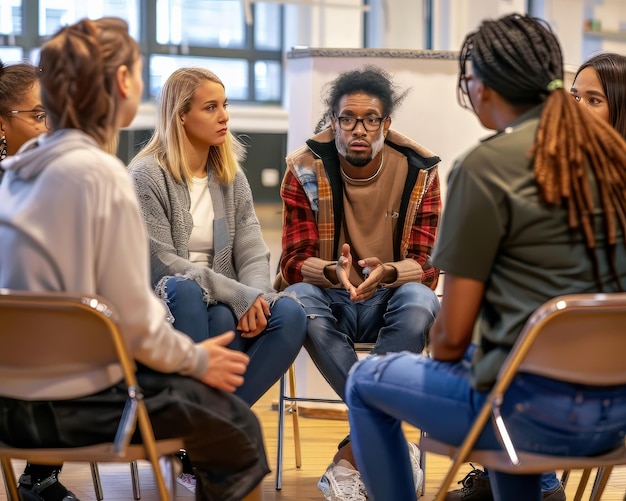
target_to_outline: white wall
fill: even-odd
[[[302,3],[285,3],[285,24],[284,29],[285,45],[288,49],[295,46],[357,48],[363,46],[363,0],[332,0],[332,6],[324,6],[324,1],[317,5]]]
[[[478,1],[462,0],[433,0],[433,49],[458,51],[467,33],[476,29],[484,18],[497,18],[514,12],[525,13],[526,0],[482,0]],[[395,8],[399,8],[402,2],[398,3],[390,2]]]

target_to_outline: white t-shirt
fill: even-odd
[[[190,189],[191,205],[190,210],[193,220],[193,227],[188,244],[190,261],[199,264],[209,265],[209,256],[213,248],[213,227],[214,213],[212,201],[206,177],[202,178],[193,177]]]

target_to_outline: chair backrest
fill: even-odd
[[[499,376],[499,382],[507,385],[517,372],[529,373],[573,383],[603,386],[626,384],[626,293],[563,295],[550,300],[536,310],[528,320]]]
[[[106,371],[108,381],[125,379],[129,385],[136,385],[134,362],[128,357],[124,343],[115,323],[116,314],[109,303],[100,297],[58,292],[40,293],[0,289],[0,392],[4,396],[32,400],[48,400],[72,398],[86,395],[103,388],[97,375]]]
[[[461,463],[468,460],[480,462],[484,466],[511,472],[537,472],[565,468],[591,467],[600,460],[596,457],[577,463],[558,457],[558,467],[550,456],[543,462],[540,455],[527,456],[521,463],[499,411],[505,393],[516,374],[523,372],[573,383],[604,386],[626,385],[626,357],[624,353],[626,346],[626,293],[611,293],[606,294],[576,294],[559,296],[548,301],[538,308],[529,318],[501,369],[495,384],[477,415],[463,442],[458,448],[426,438],[424,444],[425,449],[449,455],[454,460],[443,481],[436,499],[444,499],[448,487],[453,480]],[[503,459],[501,451],[473,451],[475,444],[492,415],[497,430],[511,464]],[[603,456],[603,465],[623,464],[623,449],[619,449],[613,457]]]

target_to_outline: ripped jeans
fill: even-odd
[[[227,347],[249,354],[250,360],[244,378],[244,383],[234,393],[252,406],[284,374],[299,352],[304,342],[306,325],[306,317],[303,309],[296,301],[289,297],[284,297],[276,301],[270,308],[271,315],[265,330],[254,338],[244,338],[236,328],[238,321],[232,309],[225,304],[206,305],[201,287],[194,280],[181,277],[172,277],[166,281],[167,298],[168,306],[174,318],[174,327],[199,342],[231,330],[235,331],[235,338]]]
[[[474,390],[469,383],[470,363],[465,359],[458,362],[444,362],[407,352],[373,356],[358,363],[351,370],[346,387],[346,396],[354,455],[370,498],[376,501],[416,499],[406,441],[400,423],[406,421],[438,440],[459,446],[463,441],[488,394]],[[501,412],[516,449],[558,455],[593,455],[603,453],[623,443],[626,430],[626,387],[601,388],[568,384],[532,375],[518,375],[506,395]],[[512,501],[541,501],[541,475],[512,475],[491,470],[489,475],[495,500]],[[476,448],[501,449],[500,443],[490,421],[476,443]]]
[[[423,284],[411,282],[396,288],[379,288],[369,300],[355,303],[351,300],[347,291],[340,288],[323,289],[307,283],[300,283],[289,286],[285,292],[294,293],[303,305],[307,316],[307,335],[304,345],[315,364],[337,394],[344,400],[345,386],[349,371],[358,358],[353,343],[376,343],[372,353],[379,354],[406,350],[419,353],[424,349],[427,334],[439,310],[439,300],[433,291]]]

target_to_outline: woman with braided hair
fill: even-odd
[[[470,428],[514,342],[531,313],[549,299],[567,293],[622,291],[626,280],[625,228],[626,224],[626,142],[607,122],[595,119],[563,89],[562,53],[556,37],[542,20],[515,14],[484,22],[465,38],[460,54],[459,102],[474,112],[484,126],[497,132],[457,160],[449,179],[448,194],[433,262],[446,273],[441,311],[430,331],[431,358],[402,352],[369,358],[353,366],[346,388],[352,442],[356,461],[371,500],[409,500],[415,497],[405,442],[400,424],[403,419],[437,439],[459,445]],[[569,455],[596,455],[621,444],[626,430],[626,390],[622,388],[588,388],[530,375],[519,375],[511,386],[501,414],[508,420],[512,439],[520,448]],[[489,477],[495,500],[541,501],[541,475],[514,475],[491,471]],[[477,448],[498,449],[502,448],[490,424],[478,439]],[[474,330],[479,344],[468,357]]]

